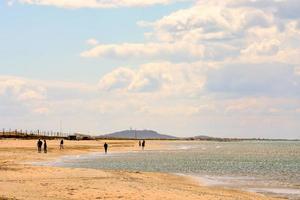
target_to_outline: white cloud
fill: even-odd
[[[45,88],[43,87],[29,82],[25,79],[14,77],[1,76],[0,79],[0,95],[10,96],[15,99],[18,100],[22,101],[33,100],[41,100],[46,98]]]
[[[133,70],[126,68],[121,67],[121,68],[116,69],[102,77],[98,84],[100,89],[103,90],[110,91],[108,90],[122,89],[128,87],[135,75],[135,73]]]
[[[175,64],[167,62],[162,62],[160,63],[153,63],[145,64],[136,69],[122,68],[118,68],[109,73],[102,77],[99,82],[99,86],[101,90],[106,91],[115,91],[113,90],[123,91],[131,93],[158,93],[163,96],[174,95],[183,95],[192,96],[198,93],[200,93],[205,82],[205,74],[207,70],[214,67],[213,65],[206,65],[202,63],[180,64]]]
[[[199,59],[204,57],[204,49],[202,45],[197,45],[186,43],[125,43],[123,44],[119,44],[99,45],[89,50],[82,53],[81,54],[82,57],[107,57],[111,58],[134,59],[151,59],[162,60],[167,59],[172,60],[184,60]]]
[[[34,100],[41,100],[45,99],[45,96],[44,96],[42,91],[40,90],[25,90],[24,92],[20,94],[18,98],[20,99],[18,100],[24,100],[24,101],[33,99]]]
[[[248,30],[245,41],[246,45],[241,51],[241,56],[236,59],[242,60],[245,62],[254,62],[258,63],[269,62],[283,62],[292,64],[296,64],[300,62],[300,47],[299,49],[300,41],[300,30],[296,28],[296,23],[292,21],[285,24],[284,31],[282,31],[275,26],[264,28],[255,27]]]
[[[281,16],[282,9],[288,5],[294,5],[295,1],[283,1],[285,6],[277,1],[269,1],[266,3],[255,3],[249,0],[234,1],[230,0],[220,1],[210,0],[212,1],[200,1],[189,8],[176,11],[158,20],[152,22],[142,21],[137,22],[138,26],[149,27],[153,30],[144,34],[147,40],[145,43],[102,44],[81,53],[81,57],[96,57],[116,59],[122,59],[147,60],[151,62],[154,60],[166,60],[174,62],[208,61],[209,60],[216,61],[238,60],[244,62],[268,62],[273,61],[295,64],[299,63],[300,41],[300,35],[299,20],[296,18],[285,18]]]
[[[96,45],[99,43],[96,39],[92,38],[89,39],[85,42],[89,45],[95,46]]]
[[[228,98],[255,97],[259,96],[270,97],[280,97],[299,98],[300,83],[300,79],[297,73],[297,68],[289,64],[272,62],[258,63],[253,63],[233,62],[229,61],[227,62],[210,62],[176,63],[164,62],[150,63],[142,65],[136,69],[122,67],[116,69],[102,77],[99,82],[100,91],[112,92],[139,93],[144,93],[155,94],[161,96],[177,96],[185,99],[194,98],[198,98],[203,95],[212,95],[216,98]]]
[[[132,0],[16,0],[19,2],[25,4],[29,4],[47,6],[53,6],[63,8],[69,8],[73,9],[84,8],[106,8],[127,7],[142,7],[155,5],[162,4],[160,5],[169,4],[179,1],[185,1],[183,0],[146,0],[142,1]]]
[[[207,130],[206,134],[217,135],[218,131],[209,128],[209,124],[213,123],[213,127],[217,126],[230,131],[226,125],[230,124],[234,127],[241,123],[238,119],[245,119],[243,123],[243,128],[257,126],[261,121],[262,116],[269,119],[268,124],[278,126],[276,119],[282,119],[281,127],[285,127],[287,123],[296,126],[295,115],[300,106],[300,102],[298,96],[274,96],[264,92],[261,96],[243,93],[233,97],[220,95],[206,87],[206,82],[217,81],[209,76],[212,72],[222,77],[227,66],[218,67],[219,63],[208,65],[204,63],[193,63],[175,64],[167,62],[145,64],[136,69],[126,68],[117,68],[100,79],[97,91],[96,84],[90,86],[80,83],[71,83],[26,79],[18,77],[0,77],[1,83],[0,105],[1,119],[9,119],[20,124],[27,122],[22,128],[31,127],[41,127],[43,120],[51,121],[51,130],[55,123],[59,124],[59,119],[63,119],[65,129],[69,128],[76,131],[81,130],[107,130],[112,131],[118,129],[126,128],[131,125],[138,128],[150,128],[158,130],[170,130],[169,126],[176,127],[168,133],[185,134],[184,130],[189,130],[190,134],[194,134],[198,131]],[[19,94],[26,94],[24,88],[45,94],[44,98],[36,97],[35,93],[28,92],[25,99],[20,101]],[[69,95],[65,98],[60,98],[62,93],[71,93],[78,88],[80,95]],[[246,133],[250,136],[261,134],[259,127],[254,127],[255,133]],[[287,79],[282,79],[278,85],[288,86],[286,83]],[[221,89],[221,93],[229,94],[231,91]],[[11,118],[11,112],[18,113],[17,117]],[[9,101],[7,95],[19,102]],[[33,119],[39,123],[29,126]],[[8,85],[14,85],[17,89],[9,89]],[[241,89],[248,89],[242,83]],[[237,119],[235,124],[229,118]],[[262,82],[260,86],[264,86],[268,82]],[[242,73],[244,78],[247,77],[247,73]],[[34,86],[43,87],[44,91]],[[248,124],[253,120],[256,124]],[[284,77],[286,77],[285,73],[280,72]],[[43,115],[42,120],[38,115]],[[291,131],[291,138],[294,133]],[[267,79],[273,81],[275,79]],[[283,116],[291,116],[286,118]]]
[[[54,102],[61,101],[62,99],[66,100],[70,100],[86,98],[91,98],[91,96],[96,96],[92,93],[97,91],[97,87],[88,85],[87,84],[57,81],[45,81],[32,79],[28,79],[20,77],[12,76],[0,76],[0,102],[6,107],[10,107],[12,111],[14,109],[20,110],[18,109],[26,110],[26,112],[37,113],[37,114],[48,113],[50,110],[49,106]]]
[[[232,8],[226,3],[231,1],[222,1],[223,3],[219,1],[198,1],[200,2],[191,8],[179,10],[152,23],[148,23],[155,29],[153,36],[162,41],[172,41],[183,40],[193,42],[197,42],[205,40],[236,39],[242,37],[244,31],[251,27],[257,26],[264,27],[268,26],[274,22],[274,19],[272,13],[258,9],[253,8],[237,7]],[[147,22],[144,22],[143,25],[147,25]]]
[[[231,5],[236,6],[244,6],[256,8],[265,10],[269,10],[273,12],[276,17],[287,19],[299,19],[300,17],[299,11],[300,9],[299,1],[297,0],[267,0],[261,1],[245,0],[242,0],[238,1],[232,1]]]
[[[251,96],[288,97],[299,98],[300,84],[300,78],[294,75],[294,68],[288,64],[274,63],[270,63],[252,63],[228,63],[223,66],[217,70],[208,73],[207,81],[206,85],[206,89],[213,93],[217,93],[226,95],[231,96]]]
[[[251,55],[264,55],[269,56],[274,55],[278,53],[280,47],[280,43],[278,40],[274,39],[270,38],[272,39],[266,39],[262,41],[258,42],[255,42],[246,47],[245,49],[241,50],[241,53],[246,55],[247,57]]]
[[[35,108],[33,111],[34,113],[41,114],[48,114],[50,112],[49,108],[45,107],[37,107],[39,108]]]

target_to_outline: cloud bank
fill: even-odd
[[[110,126],[116,129],[126,127],[130,124],[135,124],[142,128],[152,127],[167,134],[170,129],[178,134],[194,135],[202,133],[215,136],[246,137],[278,137],[299,138],[300,102],[300,3],[295,0],[267,0],[263,1],[241,0],[201,0],[189,7],[172,12],[165,16],[153,21],[140,21],[136,23],[141,29],[145,28],[145,42],[98,43],[97,38],[88,40],[86,49],[80,53],[82,59],[116,60],[123,63],[99,78],[99,82],[91,85],[76,83],[37,82],[37,80],[25,80],[19,77],[0,77],[0,98],[5,108],[26,109],[27,113],[40,114],[44,113],[55,118],[62,116],[70,120],[70,125],[74,118],[80,118],[91,127]],[[70,8],[98,8],[142,6],[173,3],[169,1],[77,1],[23,0],[19,2],[27,4],[49,5]],[[75,127],[80,128],[80,123],[75,123]]]
[[[136,96],[143,95],[158,98],[161,103],[155,106],[148,102],[139,110],[148,114],[161,115],[168,113],[173,116],[184,115],[191,119],[201,119],[205,121],[202,127],[209,126],[208,130],[213,130],[207,117],[226,129],[235,132],[247,132],[246,127],[252,127],[257,132],[253,135],[267,134],[278,134],[283,131],[295,134],[300,127],[294,123],[299,117],[299,102],[300,81],[299,76],[300,54],[300,11],[299,2],[292,0],[285,0],[281,1],[271,0],[266,1],[234,0],[219,1],[215,0],[199,1],[189,8],[179,10],[154,21],[138,21],[137,25],[152,31],[145,33],[145,43],[100,44],[81,53],[82,57],[89,59],[103,59],[136,60],[147,63],[135,69],[127,68],[118,68],[102,77],[99,83],[100,90],[111,93],[122,93]],[[281,126],[277,125],[279,118]],[[269,127],[276,126],[278,130]],[[169,101],[165,105],[163,101]],[[265,132],[261,131],[264,126]]]

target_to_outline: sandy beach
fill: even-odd
[[[48,141],[48,154],[36,153],[36,140],[11,140],[0,140],[0,199],[80,199],[172,199],[207,200],[211,199],[218,200],[269,200],[274,198],[269,197],[259,194],[223,188],[203,186],[196,181],[188,177],[178,176],[172,174],[141,172],[141,171],[132,172],[116,170],[71,169],[69,168],[47,167],[33,166],[29,163],[35,161],[44,161],[54,159],[60,156],[67,155],[72,155],[103,151],[103,145],[104,141],[65,141],[65,150],[59,150],[59,140]],[[118,141],[109,141],[111,151],[129,151],[138,150],[137,141],[130,141],[120,140]],[[158,141],[150,141],[146,144],[153,149],[160,149],[167,148],[168,142]]]

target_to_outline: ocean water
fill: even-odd
[[[181,175],[193,176],[201,182],[208,185],[235,188],[269,194],[273,196],[284,197],[291,199],[300,199],[300,142],[262,141],[224,142],[194,142],[178,142],[170,143],[170,149],[161,151],[141,151],[121,153],[110,153],[106,155],[102,153],[63,157],[53,162],[47,163],[38,163],[54,166],[82,168],[127,170],[138,171],[160,172],[175,173]]]

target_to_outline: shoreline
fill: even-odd
[[[236,179],[240,178],[245,179],[256,179],[252,177],[234,177],[214,176],[204,175],[202,176],[196,175],[176,174],[188,177],[189,177],[197,181],[198,181],[201,186],[214,187],[220,187],[226,189],[235,189],[241,191],[256,193],[276,198],[282,198],[287,199],[287,196],[292,199],[299,199],[300,195],[300,189],[296,188],[280,187],[254,187],[238,185],[224,181],[224,179],[228,178],[229,179]],[[291,196],[296,195],[293,197]]]
[[[259,187],[252,185],[245,185],[245,181],[250,180],[255,180],[258,178],[247,176],[221,176],[202,174],[193,174],[170,172],[148,171],[142,171],[140,172],[162,173],[169,174],[177,176],[185,177],[191,179],[199,184],[199,186],[216,187],[220,187],[224,189],[231,189],[238,190],[246,192],[252,192],[266,195],[272,197],[280,197],[285,198],[288,194],[288,196],[295,195],[300,196],[300,191],[298,188],[278,187]],[[158,149],[154,150],[141,151],[139,150],[125,151],[114,151],[107,154],[107,155],[102,152],[92,152],[80,154],[72,155],[66,155],[58,157],[51,161],[47,161],[31,162],[27,163],[36,166],[54,167],[73,168],[91,169],[102,170],[109,170],[113,171],[117,169],[98,168],[90,167],[79,167],[63,166],[65,162],[69,161],[73,164],[77,160],[93,159],[101,157],[103,158],[107,156],[109,157],[120,156],[124,157],[129,154],[133,154],[150,152],[152,153],[157,151],[161,152],[161,150]],[[127,172],[133,172],[138,171],[133,169],[121,169]],[[233,183],[232,180],[240,180],[244,182],[244,184],[238,183]],[[167,150],[175,150],[175,148],[167,148]],[[178,148],[176,150],[180,150],[184,148]]]
[[[191,199],[189,200],[198,199],[256,199],[261,200],[276,199],[271,197],[256,193],[242,191],[234,189],[226,189],[219,187],[215,187],[205,186],[190,178],[167,173],[147,172],[136,171],[132,172],[124,170],[107,170],[93,169],[52,167],[40,166],[33,166],[21,162],[36,161],[50,161],[59,157],[97,152],[101,150],[101,145],[104,141],[77,141],[73,142],[67,141],[64,150],[60,151],[51,146],[57,146],[58,141],[48,141],[48,145],[51,147],[48,154],[39,154],[35,152],[35,141],[13,140],[0,140],[0,199],[54,199],[95,199]],[[112,141],[113,151],[119,151],[123,152],[138,149],[134,141]],[[161,141],[158,142],[152,141],[152,149],[157,150],[167,148],[161,145]]]

